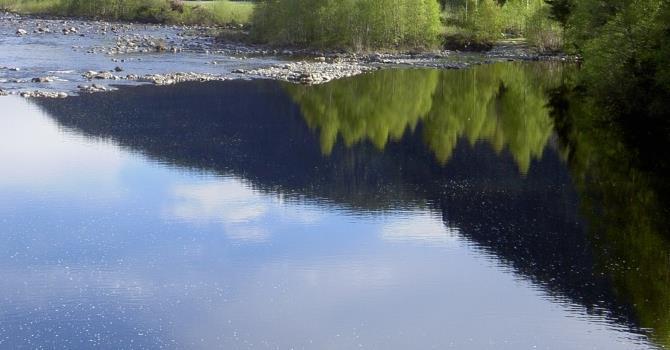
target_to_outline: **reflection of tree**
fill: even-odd
[[[528,65],[500,64],[482,66],[472,70],[452,71],[445,73],[436,91],[432,110],[426,122],[424,137],[426,142],[442,164],[448,161],[459,139],[464,136],[472,144],[480,140],[487,140],[498,153],[506,147],[514,158],[520,170],[526,174],[532,160],[540,157],[553,131],[553,126],[548,113],[545,90],[558,79],[547,79],[547,86],[538,85],[535,75],[540,73]],[[557,75],[560,71],[547,66],[542,71],[545,76]]]
[[[562,149],[568,160],[571,171],[582,201],[583,211],[590,221],[590,235],[593,242],[598,269],[612,280],[618,298],[633,307],[640,327],[650,330],[652,339],[664,346],[670,346],[670,244],[668,228],[670,213],[668,205],[668,186],[666,182],[667,162],[658,150],[630,140],[639,140],[638,132],[646,133],[644,125],[638,130],[618,127],[618,123],[611,122],[613,115],[604,111],[593,99],[578,95],[567,88],[556,91],[553,102],[556,107],[553,112]],[[651,166],[647,157],[639,157],[641,153],[656,155]]]
[[[290,93],[303,110],[305,119],[311,128],[320,128],[322,153],[330,155],[339,135],[346,145],[350,146],[363,140],[368,140],[380,149],[384,148],[389,139],[394,140],[400,139],[406,130],[415,128],[419,120],[427,114],[431,107],[431,98],[439,77],[439,72],[435,70],[388,70],[351,79],[337,81],[322,86],[310,87],[286,86]]]
[[[459,139],[464,137],[472,144],[485,139],[499,152],[506,148],[510,151],[522,172],[527,172],[531,161],[540,157],[552,132],[552,123],[546,107],[547,101],[544,91],[558,81],[547,76],[557,76],[561,67],[544,65],[540,71],[531,65],[509,64],[484,65],[468,70],[447,71],[423,70],[402,70],[384,71],[362,77],[338,81],[326,85],[311,88],[287,86],[289,93],[300,106],[309,125],[320,130],[322,151],[329,155],[339,135],[347,146],[366,140],[371,142],[380,149],[384,148],[389,140],[398,140],[406,130],[414,130],[419,120],[424,122],[423,135],[424,141],[442,165],[449,160]],[[538,79],[540,73],[545,80]]]

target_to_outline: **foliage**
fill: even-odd
[[[550,12],[551,18],[557,21],[563,25],[565,25],[567,22],[574,6],[574,0],[544,0],[550,7]]]
[[[266,0],[256,7],[253,18],[253,36],[258,41],[282,45],[286,44],[307,46],[363,49],[384,48],[430,48],[436,45],[440,29],[439,14],[439,6],[436,0],[326,0],[322,1],[308,0]]]
[[[548,7],[542,0],[509,0],[505,1],[491,0],[444,0],[443,18],[446,28],[447,40],[466,43],[479,44],[490,44],[496,42],[504,36],[531,36],[530,44],[537,45],[542,49],[553,48],[561,43],[562,32],[557,24],[551,19]]]
[[[618,116],[618,121],[629,124],[643,124],[647,126],[649,134],[644,138],[658,138],[670,143],[670,86],[668,37],[670,33],[670,3],[662,0],[615,0],[606,2],[593,0],[584,0],[575,3],[567,23],[566,36],[571,47],[583,56],[584,62],[580,77],[580,84],[584,87],[604,105],[610,106],[612,115]]]
[[[563,29],[559,23],[551,18],[549,7],[542,7],[535,12],[526,22],[526,26],[525,31],[528,42],[539,50],[542,51],[557,51],[561,50],[564,44],[563,39]]]

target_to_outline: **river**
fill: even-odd
[[[585,132],[576,137],[556,110],[556,93],[574,67],[555,63],[499,63],[460,70],[388,69],[311,87],[266,80],[186,83],[169,86],[125,86],[115,91],[56,99],[0,98],[0,318],[0,348],[339,349],[656,349],[670,343],[669,246],[661,229],[667,209],[657,207],[652,174],[614,167],[626,154],[605,152],[602,135]]]

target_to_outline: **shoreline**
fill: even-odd
[[[473,52],[446,50],[427,52],[387,52],[351,53],[338,50],[320,50],[247,44],[223,39],[212,34],[220,27],[132,23],[46,16],[19,15],[5,12],[0,15],[0,42],[11,39],[16,47],[30,52],[31,39],[40,43],[48,38],[53,46],[64,50],[66,45],[72,46],[73,51],[87,59],[106,60],[111,61],[109,68],[58,66],[55,71],[35,72],[34,76],[17,74],[24,68],[16,65],[0,66],[0,95],[16,95],[27,97],[63,98],[73,94],[102,92],[115,89],[108,83],[169,85],[181,82],[244,79],[268,79],[308,85],[320,84],[381,69],[407,68],[462,69],[472,65],[508,61],[576,61],[574,57],[561,54],[545,55],[532,50],[519,40],[502,42],[488,51]],[[70,83],[67,89],[59,90],[50,85],[60,82]],[[177,69],[160,69],[165,61],[170,61]],[[123,66],[130,64],[139,68],[126,73]],[[183,65],[190,68],[200,64],[199,70],[181,69]],[[52,72],[71,72],[64,78]],[[7,84],[12,86],[8,89],[2,87]]]

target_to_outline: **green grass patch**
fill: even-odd
[[[186,22],[201,23],[204,21],[216,24],[249,24],[254,10],[254,3],[250,1],[239,1],[220,0],[216,1],[189,1],[183,2],[186,8],[186,12],[190,12],[191,16],[182,16],[182,20]]]
[[[152,0],[0,0],[0,9],[25,14],[30,14],[64,16],[72,16],[113,20],[121,20],[157,23],[201,24],[208,25],[247,24],[250,19],[255,5],[249,1],[231,1],[227,0],[207,1]]]

